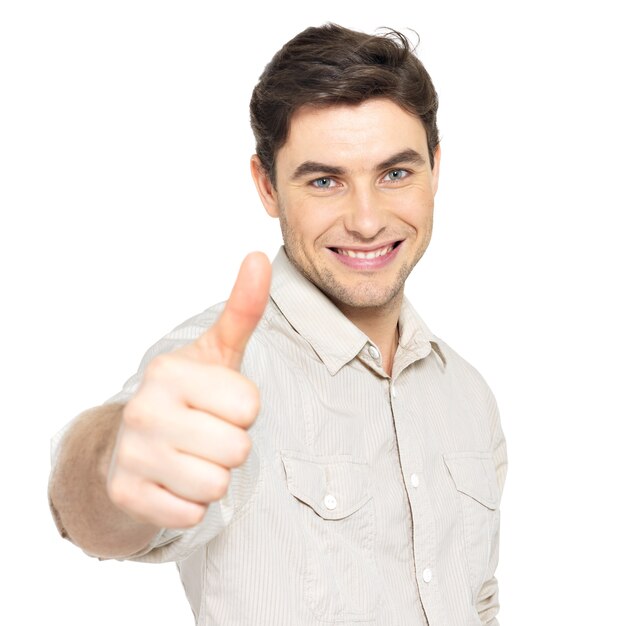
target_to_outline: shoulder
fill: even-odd
[[[124,403],[135,393],[142,379],[147,365],[157,356],[171,352],[193,341],[207,329],[215,323],[224,307],[225,303],[221,302],[189,318],[177,326],[149,347],[143,355],[136,373],[127,380],[121,391],[108,399],[104,404],[115,403]]]
[[[467,399],[481,407],[483,413],[487,415],[493,429],[498,428],[499,416],[497,404],[493,391],[483,376],[477,369],[446,342],[437,336],[433,336],[430,341],[434,351],[438,353],[445,365],[445,376],[454,389],[461,392]]]
[[[225,307],[226,302],[220,302],[193,316],[178,325],[162,338],[162,340],[191,341],[195,339],[209,328],[214,325]]]
[[[473,387],[482,393],[490,394],[491,392],[485,380],[475,367],[463,357],[438,335],[434,334],[413,306],[409,299],[405,297],[400,316],[401,326],[405,331],[409,340],[415,336],[420,343],[430,343],[432,353],[431,357],[436,359],[442,377],[440,382],[448,381],[456,387],[460,385]]]
[[[478,370],[466,359],[462,356],[445,341],[439,337],[433,335],[431,339],[431,344],[433,348],[440,356],[444,362],[447,370],[450,370],[450,375],[461,376],[481,388],[488,390],[489,388],[484,378]]]

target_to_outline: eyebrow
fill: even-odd
[[[319,173],[334,176],[340,176],[346,173],[345,168],[340,167],[313,161],[305,161],[299,165],[291,176],[291,180],[295,180],[308,175]],[[418,166],[424,165],[426,161],[420,153],[412,149],[405,149],[391,156],[380,163],[374,168],[378,171],[388,169],[401,163],[411,163]]]

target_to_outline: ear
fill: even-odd
[[[436,149],[433,155],[434,160],[434,164],[432,169],[433,189],[433,195],[435,195],[437,191],[438,187],[441,153],[440,143]]]
[[[262,165],[258,155],[254,154],[251,158],[250,163],[251,174],[258,193],[266,211],[271,217],[279,217],[279,207],[277,193],[273,186],[267,173]]]

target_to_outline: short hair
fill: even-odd
[[[430,76],[414,53],[414,49],[404,34],[389,28],[383,35],[370,35],[329,23],[319,27],[309,27],[294,37],[279,50],[265,68],[252,94],[250,105],[250,120],[256,143],[256,152],[263,168],[275,186],[275,161],[277,152],[287,141],[291,118],[301,106],[327,107],[344,104],[358,104],[372,98],[387,98],[422,121],[426,134],[431,167],[434,167],[434,153],[440,142],[436,119],[438,98]]]

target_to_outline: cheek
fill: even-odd
[[[326,207],[314,206],[309,206],[302,204],[294,210],[290,210],[286,217],[290,230],[294,236],[298,237],[304,244],[313,243],[328,232],[332,231],[337,221],[337,216]]]
[[[399,206],[397,213],[398,217],[411,226],[417,229],[422,228],[432,222],[434,202],[430,201],[417,202],[413,199],[412,201],[408,201]]]

